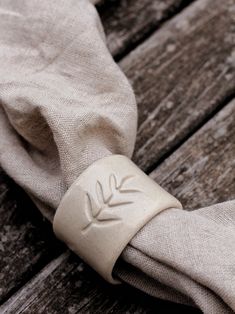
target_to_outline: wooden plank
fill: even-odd
[[[1,216],[0,225],[1,230],[0,237],[0,303],[2,302],[21,285],[27,281],[34,273],[40,269],[60,252],[59,245],[53,236],[49,226],[42,218],[38,211],[23,191],[22,191],[0,171],[0,190],[1,194],[0,203],[0,212]],[[98,7],[105,25],[105,28],[108,34],[108,42],[113,54],[118,55],[122,54],[125,49],[144,36],[152,29],[158,25],[165,19],[182,8],[185,4],[183,0],[168,0],[164,2],[159,0],[151,0],[139,1],[105,1],[104,5]],[[133,26],[130,33],[129,28],[130,22]],[[143,11],[143,4],[149,6]],[[151,15],[150,19],[146,19],[146,14]],[[132,39],[135,33],[138,38]],[[138,19],[134,19],[135,15]]]
[[[235,27],[234,0],[201,0],[194,3],[165,25],[157,32],[124,59],[120,64],[132,83],[136,94],[139,112],[139,126],[134,161],[145,171],[151,170],[156,163],[161,160],[194,132],[214,113],[225,103],[234,96],[235,86],[235,56],[234,45]]]
[[[135,47],[161,25],[165,21],[180,11],[194,0],[127,0],[106,0],[97,6],[107,38],[107,44],[114,57],[119,58]]]
[[[156,169],[151,173],[151,177],[170,192],[177,196],[181,201],[184,207],[188,210],[195,209],[231,199],[235,199],[235,110],[235,99],[217,114],[215,118],[210,121],[173,154],[167,159]]]
[[[54,261],[35,278],[28,283],[24,290],[18,291],[17,297],[23,301],[16,305],[15,298],[9,300],[5,305],[0,308],[1,314],[12,313],[51,313],[67,313],[71,314],[78,313],[134,313],[159,313],[160,306],[164,306],[164,310],[170,313],[177,309],[182,313],[188,313],[185,307],[180,305],[176,306],[167,302],[158,302],[154,299],[145,295],[134,289],[130,290],[127,286],[111,286],[102,281],[86,266],[80,262],[78,258],[69,252],[62,255]],[[192,314],[197,312],[192,310]]]
[[[195,129],[203,123],[207,117],[225,102],[234,89],[233,50],[231,29],[234,24],[232,10],[234,1],[200,0],[190,7],[155,34],[122,62],[121,65],[133,83],[136,90],[140,113],[140,128],[138,133],[135,160],[145,170],[151,168],[153,163],[157,162],[192,133]],[[8,188],[12,197],[7,201],[4,197],[1,209],[1,224],[10,226],[7,233],[4,233],[4,249],[11,242],[11,249],[1,253],[0,258],[4,266],[3,280],[0,281],[0,285],[2,301],[13,292],[16,287],[20,286],[57,253],[56,250],[51,256],[51,248],[58,242],[52,242],[48,246],[43,239],[43,234],[38,230],[45,230],[46,226],[41,221],[39,229],[36,221],[31,220],[30,215],[25,212],[25,207],[33,208],[29,200],[21,204],[22,193],[20,191],[16,206],[13,191],[17,190],[14,184],[9,183]],[[9,208],[13,211],[9,215],[5,214]],[[13,234],[18,240],[12,242]],[[23,229],[25,236],[20,236]],[[15,259],[10,258],[14,255]],[[20,210],[14,206],[20,207]],[[21,219],[25,219],[23,223]],[[21,221],[20,225],[17,221]]]
[[[169,158],[150,175],[180,199],[188,209],[235,197],[235,165],[234,161],[235,149],[235,123],[234,119],[235,113],[235,99],[220,112],[195,134]],[[129,312],[146,313],[150,311],[157,312],[163,304],[143,296],[144,300],[136,296],[136,292],[130,289],[109,286],[102,281],[75,256],[71,253],[65,253],[53,262],[24,287],[4,305],[0,309],[0,313],[55,313],[59,312],[74,313],[82,312],[87,313],[124,313]],[[178,310],[178,306],[174,304],[174,311]],[[152,303],[149,305],[150,299]]]
[[[22,190],[21,190],[0,170],[0,257],[0,301],[6,299],[9,293],[14,291],[31,277],[30,272],[36,272],[44,265],[61,253],[63,247],[54,237],[49,223],[44,221],[38,211]],[[39,233],[38,230],[44,230]]]

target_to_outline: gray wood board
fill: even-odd
[[[0,300],[2,301],[7,298],[9,291],[13,292],[31,277],[30,273],[34,273],[41,269],[40,265],[45,264],[62,252],[62,245],[55,239],[49,223],[45,222],[39,212],[22,190],[7,177],[0,168],[0,257]]]
[[[139,113],[139,126],[134,161],[145,171],[152,170],[157,163],[162,160],[206,122],[209,117],[219,110],[230,100],[235,96],[235,15],[234,10],[235,0],[198,0],[166,24],[158,31],[123,60],[121,66],[128,77],[135,91]]]
[[[107,44],[114,57],[120,59],[120,57],[126,54],[135,47],[155,30],[165,21],[179,12],[194,0],[117,0],[106,0],[97,5],[98,10],[107,38]]]

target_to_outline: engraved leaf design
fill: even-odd
[[[119,218],[115,215],[114,214],[107,211],[103,211],[99,216],[99,221],[105,221],[110,220],[108,221],[120,220],[120,218]]]
[[[109,183],[110,191],[112,194],[114,190],[118,188],[117,182],[116,178],[114,174],[111,174],[109,177]]]
[[[109,206],[110,208],[120,206],[130,204],[134,202],[132,201],[120,201],[116,202],[112,202],[112,204],[110,201]]]
[[[101,183],[98,181],[97,180],[96,187],[96,193],[99,204],[103,204],[103,203],[105,204],[106,202],[103,189]]]
[[[95,203],[92,197],[87,193],[86,194],[87,201],[86,204],[87,214],[89,218],[89,220],[92,220],[95,216],[96,218],[97,212],[98,214],[99,209]]]
[[[134,177],[133,175],[128,175],[130,176],[127,176],[122,179],[118,188],[120,193],[133,193],[140,192],[139,190],[135,189],[122,189],[123,186],[126,181],[127,181]]]
[[[89,220],[92,221],[94,215],[93,208],[95,207],[93,207],[91,198],[89,194],[87,192],[86,194],[86,198],[87,198],[86,202],[88,203],[88,206],[84,207],[86,208],[87,215]]]
[[[93,225],[106,225],[111,223],[115,223],[121,220],[121,218],[109,211],[115,207],[127,205],[134,202],[130,200],[122,200],[119,198],[118,200],[114,200],[114,197],[123,193],[135,193],[141,191],[134,189],[122,189],[123,185],[130,179],[134,177],[131,175],[127,176],[122,179],[119,185],[118,184],[116,176],[112,173],[109,177],[109,185],[110,193],[106,200],[103,187],[99,180],[96,183],[96,192],[97,204],[92,196],[86,193],[87,202],[86,200],[86,213],[88,222],[86,226],[82,230],[83,233],[88,231]]]

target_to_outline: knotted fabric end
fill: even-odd
[[[79,256],[105,279],[109,282],[115,284],[120,283],[117,279],[113,278],[112,273],[114,266],[118,258],[128,243],[143,226],[156,215],[162,211],[169,208],[182,208],[180,202],[157,184],[134,164],[131,160],[124,156],[120,155],[112,155],[99,160],[95,162],[85,170],[71,186],[64,196],[57,210],[54,218],[53,227],[55,233],[58,238],[67,244],[67,246]]]

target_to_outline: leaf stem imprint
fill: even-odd
[[[95,202],[94,198],[87,193],[86,194],[86,212],[88,220],[88,224],[82,229],[82,232],[85,233],[94,225],[104,225],[117,222],[122,219],[110,211],[115,207],[126,205],[133,203],[133,201],[129,201],[118,199],[114,201],[115,196],[120,196],[120,194],[135,193],[141,191],[134,189],[123,189],[124,184],[130,179],[134,177],[131,175],[124,177],[118,185],[117,180],[114,174],[109,175],[109,186],[110,194],[106,199],[103,187],[99,180],[96,183],[96,194],[97,202]]]

